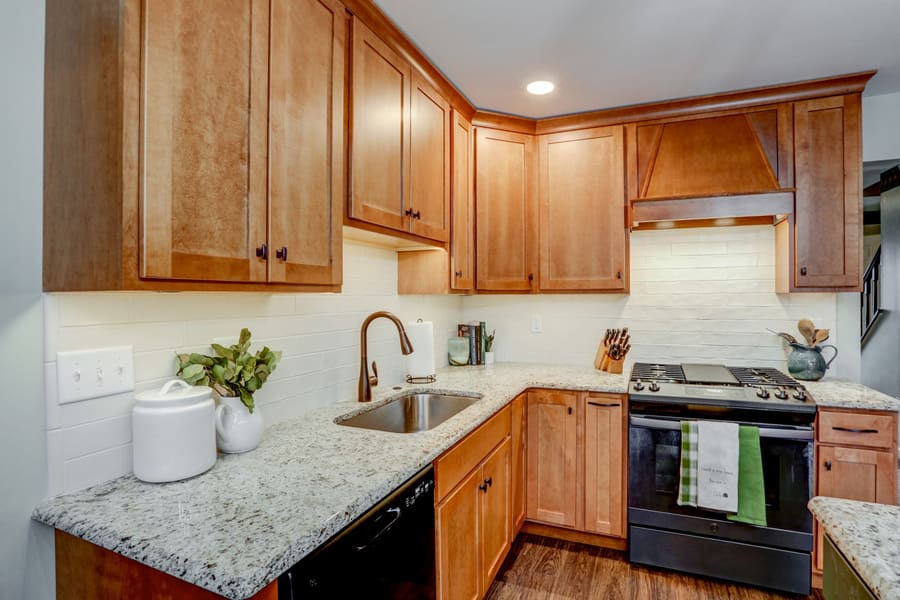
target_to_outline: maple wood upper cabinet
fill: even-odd
[[[627,287],[627,242],[625,213],[624,132],[622,125],[540,136],[540,290],[560,291],[571,290],[624,291]]]
[[[791,136],[791,118],[790,105],[785,103],[712,116],[702,115],[639,123],[628,125],[629,167],[629,197],[634,200],[676,198],[765,193],[792,187]]]
[[[472,290],[474,286],[475,248],[475,230],[474,145],[475,135],[471,123],[454,110],[452,116],[451,143],[452,160],[451,211],[450,271],[450,287],[455,290]]]
[[[215,2],[201,4],[179,0],[127,0],[114,6],[99,0],[71,3],[54,1],[47,4],[48,37],[46,75],[45,239],[45,290],[132,289],[292,289],[287,284],[305,284],[316,290],[335,289],[341,278],[340,229],[343,192],[343,124],[346,11],[336,0]]]
[[[476,289],[491,291],[530,291],[536,288],[538,245],[538,232],[535,136],[478,127],[476,131],[476,168],[477,252]]]
[[[343,5],[333,0],[272,0],[270,26],[269,107],[269,281],[291,283],[334,284],[342,282],[342,227],[344,195],[344,101],[347,16]]]
[[[794,139],[796,172],[795,227],[793,274],[796,288],[837,288],[858,291],[861,284],[862,256],[861,126],[859,93],[798,102],[794,103]]]
[[[449,236],[450,200],[450,105],[440,94],[412,69],[409,63],[354,16],[352,20],[351,114],[351,184],[348,215],[352,225],[354,221],[446,242]]]

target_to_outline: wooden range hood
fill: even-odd
[[[747,109],[727,114],[702,115],[676,120],[642,123],[629,126],[631,176],[629,190],[632,210],[631,221],[634,226],[661,221],[699,221],[708,224],[713,220],[758,218],[782,216],[793,212],[793,174],[790,105],[781,105]]]

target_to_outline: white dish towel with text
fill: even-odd
[[[711,510],[734,513],[738,510],[739,427],[739,425],[735,423],[698,421],[697,506]]]

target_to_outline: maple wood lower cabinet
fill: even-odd
[[[44,233],[44,289],[50,291],[141,289],[295,289],[283,284],[306,284],[321,292],[341,282],[341,228],[345,173],[343,155],[347,10],[337,0],[267,0],[191,2],[185,0],[51,1],[47,6]]]
[[[499,412],[435,461],[435,513],[437,585],[439,600],[462,599],[477,599],[484,596],[508,552],[514,535],[511,520],[511,466],[510,407],[506,407]]]
[[[522,393],[510,404],[511,414],[511,467],[512,471],[511,478],[511,514],[513,537],[520,530],[526,516],[527,446],[526,442],[527,432],[527,393]]]
[[[625,471],[625,437],[626,395],[553,390],[534,390],[528,396],[527,429],[527,523],[534,523],[612,538],[625,538]],[[535,530],[535,532],[553,535],[553,529]]]
[[[896,412],[861,411],[828,409],[822,408],[817,415],[816,440],[816,495],[886,504],[896,504],[898,499],[897,480],[897,454],[898,424]],[[821,572],[823,565],[823,532],[816,523],[814,570]]]

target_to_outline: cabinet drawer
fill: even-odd
[[[496,414],[442,455],[435,462],[435,503],[439,502],[473,469],[499,444],[509,435],[511,430],[510,407],[506,406]]]
[[[895,415],[866,413],[852,413],[825,411],[819,411],[818,438],[820,442],[843,445],[890,448],[896,435],[896,419]]]

